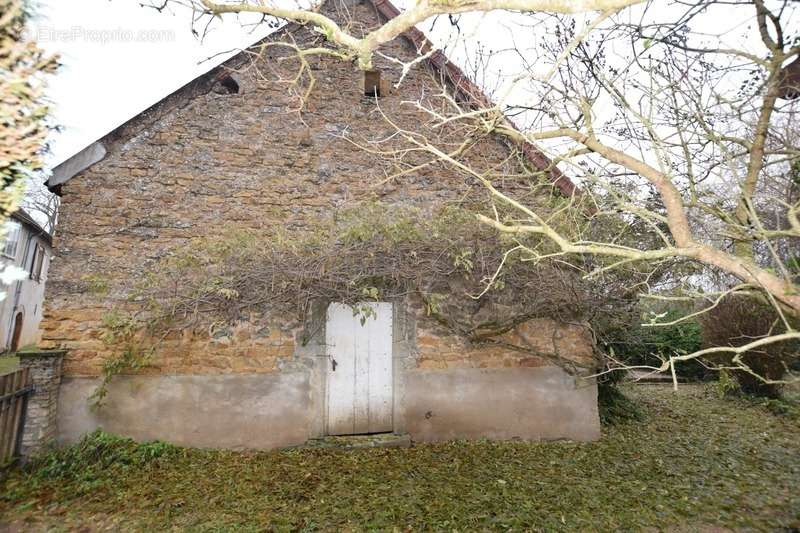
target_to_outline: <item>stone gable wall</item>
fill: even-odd
[[[69,348],[64,364],[64,375],[97,375],[112,349],[102,339],[102,320],[114,307],[125,307],[135,282],[143,271],[198,236],[222,234],[230,226],[260,232],[267,238],[279,226],[302,232],[309,222],[331,216],[334,211],[367,200],[415,206],[478,205],[487,195],[473,179],[442,164],[433,164],[395,180],[385,180],[396,169],[393,161],[355,147],[342,136],[368,141],[388,138],[393,132],[377,108],[403,128],[438,136],[442,146],[455,148],[462,132],[430,128],[430,118],[405,102],[420,99],[431,107],[448,105],[436,96],[443,90],[437,74],[422,64],[409,73],[399,90],[376,101],[363,95],[363,74],[347,63],[327,57],[309,59],[316,86],[301,112],[292,111],[299,103],[297,89],[273,80],[276,71],[289,78],[298,62],[285,59],[286,50],[268,49],[266,58],[253,65],[232,60],[240,90],[236,95],[210,89],[191,98],[170,98],[172,109],[160,109],[125,127],[136,134],[107,143],[107,157],[63,185],[61,211],[47,291],[43,346]],[[265,317],[228,328],[167,338],[148,372],[179,374],[266,373],[278,371],[295,354],[302,325],[295,321]],[[555,353],[560,345],[551,341],[555,330],[578,358],[591,357],[591,339],[585,327],[543,319],[523,332],[510,332],[514,342],[527,335],[523,343],[467,346],[464,341],[447,335],[418,307],[411,306],[418,324],[417,359],[420,368],[535,366],[548,365],[547,359],[518,348],[534,346],[541,353]],[[474,168],[492,177],[506,176],[501,184],[525,199],[530,180],[506,145],[487,137],[464,156]],[[365,31],[378,23],[373,7],[361,4],[348,9]],[[410,59],[412,55],[407,42],[398,39],[383,49],[384,54]],[[400,76],[399,66],[376,57],[384,77],[395,83]],[[292,35],[300,44],[317,38],[303,28]],[[404,155],[403,163],[423,163],[428,159],[413,153]]]

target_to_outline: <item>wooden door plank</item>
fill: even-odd
[[[393,431],[393,412],[392,329],[392,305],[388,303],[375,303],[373,307],[375,314],[375,318],[371,319],[367,332],[368,343],[367,356],[369,369],[367,378],[368,382],[368,404],[369,418],[366,432],[372,433]]]
[[[9,454],[13,456],[18,451],[16,448],[19,433],[23,431],[21,424],[23,417],[23,408],[26,402],[23,396],[16,397],[16,402],[12,414],[11,434],[12,436],[9,445]],[[28,376],[29,368],[19,369],[18,372],[17,389],[24,389],[28,384]]]
[[[13,404],[13,398],[9,398],[0,402],[0,464],[4,464],[11,457],[7,451],[8,443],[11,439],[11,432],[10,421],[11,408]],[[15,373],[17,372],[0,376],[0,396],[4,396],[13,392],[13,386]]]
[[[335,435],[351,434],[355,432],[355,340],[353,336],[352,311],[349,307],[341,304],[330,304],[328,311],[326,330],[326,341],[328,357],[327,366],[327,418],[328,434]]]
[[[355,341],[355,377],[354,412],[355,416],[354,433],[362,434],[369,432],[369,362],[369,332],[371,324],[374,319],[372,316],[353,316],[351,323],[352,335]]]

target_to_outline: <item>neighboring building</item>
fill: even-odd
[[[35,345],[41,339],[39,326],[42,319],[45,285],[51,254],[52,242],[50,234],[39,225],[27,212],[19,208],[6,223],[5,234],[0,252],[0,262],[3,266],[14,265],[28,272],[26,278],[4,287],[5,297],[0,304],[0,342],[5,352],[12,352],[27,346]]]
[[[379,114],[364,74],[345,61],[322,56],[310,61],[316,84],[302,112],[287,112],[298,100],[285,84],[267,79],[261,73],[280,71],[284,80],[292,78],[291,61],[275,61],[285,50],[269,48],[253,69],[250,55],[241,54],[190,83],[57,167],[47,185],[62,196],[53,269],[48,287],[43,346],[67,348],[58,417],[60,439],[70,441],[99,426],[139,439],[162,439],[186,445],[239,448],[268,448],[299,444],[310,438],[330,434],[403,432],[420,441],[470,437],[587,440],[600,437],[596,385],[590,380],[582,381],[549,362],[556,356],[589,370],[594,363],[592,337],[587,325],[545,316],[518,325],[496,344],[473,344],[451,333],[430,317],[418,298],[399,297],[372,305],[376,316],[361,324],[349,308],[327,301],[304,324],[285,316],[249,316],[229,328],[184,331],[166,339],[147,370],[112,380],[105,406],[92,410],[88,401],[115,347],[104,341],[104,321],[115,307],[127,305],[140,274],[199,236],[221,235],[227,226],[256,230],[268,239],[278,227],[301,232],[311,221],[324,219],[359,196],[377,196],[384,205],[436,206],[446,202],[486,202],[486,191],[446,164],[424,166],[400,182],[384,182],[393,162],[354,146],[342,137],[356,131],[362,138],[385,139],[391,132]],[[397,64],[376,56],[382,77],[380,109],[408,131],[430,131],[427,116],[402,102],[419,98],[432,105],[442,105],[442,85],[464,103],[484,98],[440,52],[409,71],[397,95],[384,90],[402,75]],[[503,141],[487,136],[465,156],[475,168],[500,173],[510,189],[529,190],[530,164],[545,171],[563,193],[570,194],[575,187],[531,146],[518,147],[528,157],[524,164]],[[371,0],[345,6],[352,26],[366,30],[398,12],[387,1]],[[385,46],[384,52],[411,61],[422,36],[413,30]],[[319,44],[319,36],[310,27],[287,26],[268,39]],[[323,9],[336,15],[332,1]]]

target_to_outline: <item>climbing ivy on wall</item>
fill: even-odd
[[[592,305],[579,266],[560,262],[529,263],[531,257],[522,253],[510,254],[497,275],[504,253],[518,241],[477,224],[472,212],[451,206],[430,212],[414,208],[368,203],[338,212],[336,216],[298,230],[276,228],[272,231],[227,228],[214,236],[195,239],[142,274],[135,290],[128,295],[131,302],[144,302],[140,306],[156,328],[183,329],[216,321],[246,321],[251,313],[292,313],[302,321],[313,301],[336,301],[351,304],[366,300],[390,299],[416,292],[424,298],[432,315],[447,313],[451,303],[458,300],[464,316],[450,321],[454,330],[468,336],[479,325],[465,318],[489,303],[502,300],[526,318],[538,317],[576,318]],[[527,246],[546,253],[545,244],[528,237]]]
[[[269,316],[293,316],[302,323],[315,302],[343,302],[359,311],[359,302],[393,299],[410,295],[418,297],[426,314],[453,333],[477,343],[510,330],[517,324],[540,316],[568,321],[583,320],[603,309],[608,293],[595,291],[581,278],[585,272],[579,262],[568,263],[560,259],[532,262],[531,252],[506,253],[522,242],[531,250],[546,255],[548,245],[534,237],[508,237],[476,222],[473,211],[450,206],[431,211],[369,202],[339,211],[332,217],[294,230],[278,227],[271,231],[224,228],[214,236],[197,238],[173,252],[142,274],[126,302],[120,302],[120,314],[110,317],[105,326],[118,353],[103,369],[107,380],[116,373],[139,367],[150,357],[158,339],[178,331],[207,329],[212,324],[229,324]]]

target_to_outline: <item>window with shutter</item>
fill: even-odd
[[[40,244],[36,243],[35,247],[30,268],[30,279],[37,281],[41,280],[41,274],[43,266],[44,258],[44,247]]]
[[[15,221],[8,221],[6,224],[5,238],[2,250],[2,255],[12,259],[16,258],[17,251],[21,232],[21,225]]]

